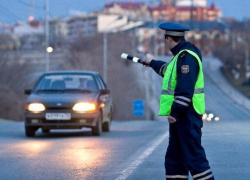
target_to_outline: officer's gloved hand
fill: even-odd
[[[141,64],[142,62],[145,67],[149,67],[150,63],[151,63],[152,59],[147,58],[141,61]]]

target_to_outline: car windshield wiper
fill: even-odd
[[[35,91],[38,93],[43,92],[63,92],[66,90],[62,89],[40,89]]]
[[[92,93],[92,91],[87,89],[64,89],[65,92],[75,92],[88,93]]]

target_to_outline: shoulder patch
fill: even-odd
[[[182,65],[181,68],[181,72],[185,74],[189,72],[189,65]]]

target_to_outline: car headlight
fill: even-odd
[[[92,111],[96,110],[96,105],[93,103],[82,102],[78,103],[73,106],[73,110],[79,112],[85,112]]]
[[[32,104],[28,104],[26,109],[29,111],[37,113],[44,111],[46,109],[44,105],[40,103],[30,103]]]

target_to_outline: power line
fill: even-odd
[[[22,5],[27,6],[25,7],[30,7],[30,3],[28,3],[24,1],[20,0],[16,1],[18,2]],[[39,9],[43,9],[44,11],[45,7],[46,6],[41,6],[33,5],[34,8]]]
[[[14,13],[6,7],[1,4],[0,5],[0,10],[1,8],[0,14],[4,15],[7,18],[11,20],[12,20],[16,21],[20,19],[20,15],[19,17],[18,15]],[[21,0],[18,0],[20,1],[16,1],[25,6],[31,7],[30,6],[30,4],[25,2]],[[45,10],[45,6],[33,6],[36,8],[40,10]],[[49,12],[49,13],[51,17],[53,16],[51,12]]]
[[[28,3],[22,0],[18,0],[17,2],[18,2],[22,5],[27,6],[25,7],[30,7],[30,3]],[[42,6],[33,5],[34,8],[40,10],[45,10],[45,6],[46,5]],[[51,12],[48,13],[50,14],[48,15],[53,16]]]

